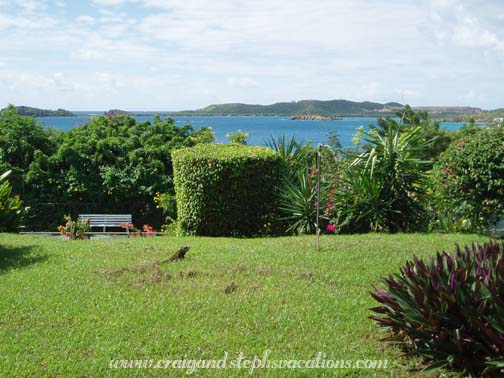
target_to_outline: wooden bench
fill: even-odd
[[[87,218],[90,229],[94,227],[102,227],[105,233],[107,227],[112,227],[119,228],[123,223],[132,224],[132,214],[80,214],[78,218],[79,221],[82,222]],[[129,228],[126,228],[126,232],[129,236]]]

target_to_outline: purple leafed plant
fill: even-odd
[[[376,315],[370,317],[392,335],[383,340],[400,342],[406,351],[423,356],[432,368],[443,367],[466,371],[474,376],[504,377],[504,243],[491,242],[483,245],[473,245],[461,249],[458,245],[454,254],[438,253],[427,261],[413,257],[413,261],[408,261],[398,274],[394,274],[382,279],[385,289],[374,286],[374,291],[370,293],[380,305],[371,309]]]

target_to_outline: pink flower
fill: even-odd
[[[333,224],[328,224],[326,228],[326,232],[329,233],[335,233],[336,229],[336,226]]]

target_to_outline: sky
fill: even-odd
[[[465,105],[492,109],[504,106],[504,1],[498,0],[142,0],[0,0],[0,108],[8,104],[76,110],[102,110],[114,108],[129,110],[175,110],[196,109],[211,104],[234,102],[266,104],[282,101],[346,99],[355,101],[400,102],[415,105]]]

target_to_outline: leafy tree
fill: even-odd
[[[170,154],[173,149],[211,141],[213,133],[206,129],[195,131],[189,126],[177,127],[173,120],[156,117],[153,122],[138,122],[130,116],[95,116],[89,123],[65,133],[52,130],[45,130],[31,118],[17,115],[14,107],[9,107],[0,114],[0,168],[13,170],[13,193],[22,194],[25,203],[30,209],[26,222],[36,229],[54,229],[65,214],[75,215],[84,212],[132,213],[136,222],[158,225],[162,222],[161,210],[157,209],[153,201],[156,192],[174,195],[172,163]]]
[[[23,174],[27,173],[36,156],[40,159],[50,156],[55,150],[56,146],[53,142],[48,134],[44,131],[43,127],[35,122],[34,118],[26,116],[19,116],[14,106],[11,105],[0,112],[0,169],[4,171],[8,170],[12,170],[11,178],[14,192],[21,194],[23,190]]]

